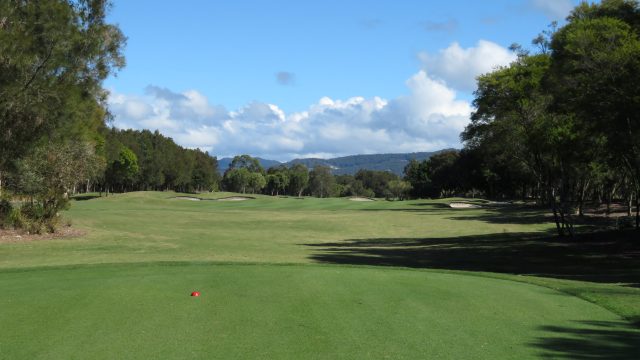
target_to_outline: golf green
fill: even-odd
[[[631,328],[618,316],[592,303],[539,286],[511,281],[455,273],[362,267],[303,265],[273,265],[151,263],[143,264],[96,265],[0,271],[0,357],[6,359],[114,359],[187,358],[191,359],[280,358],[366,359],[371,358],[409,359],[426,358],[449,359],[522,359],[546,356],[567,357],[596,349],[611,358],[632,358],[639,348],[637,343],[619,344],[640,337],[640,331]],[[624,336],[605,335],[585,338],[584,334],[597,334],[602,327],[618,329]],[[201,297],[190,297],[190,291],[201,291]]]

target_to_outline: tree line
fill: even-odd
[[[181,192],[197,192],[218,190],[220,181],[218,171],[217,159],[198,149],[186,149],[178,145],[170,138],[161,135],[158,131],[152,132],[148,130],[122,130],[111,128],[105,132],[105,154],[106,166],[103,173],[99,173],[93,180],[93,185],[87,179],[87,185],[81,190],[88,191],[120,192],[148,190],[162,191],[171,190]]]
[[[104,157],[100,152],[104,139],[102,133],[110,116],[106,106],[107,93],[102,86],[102,81],[126,64],[121,50],[127,40],[118,27],[105,21],[109,5],[107,0],[43,0],[39,1],[0,1],[0,226],[13,226],[26,228],[30,231],[39,232],[45,228],[52,232],[59,219],[59,211],[67,206],[69,191],[81,180],[97,176],[105,165]]]
[[[464,145],[463,151],[443,154],[435,161],[409,164],[406,175],[412,184],[414,196],[442,196],[448,194],[478,192],[488,197],[533,199],[552,210],[559,235],[573,235],[574,217],[583,215],[586,203],[604,207],[610,213],[612,201],[624,201],[630,217],[635,206],[635,227],[640,228],[640,47],[640,8],[636,0],[604,0],[597,4],[582,3],[574,9],[562,27],[553,24],[532,41],[536,49],[531,52],[516,44],[510,48],[518,54],[516,62],[479,77],[471,122],[461,135]]]
[[[290,196],[313,196],[322,198],[351,196],[358,197],[374,197],[392,199],[403,199],[409,197],[410,184],[391,172],[368,170],[360,170],[354,175],[332,175],[332,169],[326,166],[316,166],[310,169],[303,164],[295,164],[290,167],[282,165],[265,170],[260,164],[258,160],[248,155],[241,155],[233,158],[222,178],[221,185],[222,190],[243,193],[265,194],[275,196],[283,195]]]

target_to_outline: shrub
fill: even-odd
[[[13,209],[13,207],[11,203],[8,199],[2,198],[0,200],[0,228],[4,228],[11,224],[9,224],[9,216],[11,213]]]

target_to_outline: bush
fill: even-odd
[[[4,228],[10,225],[9,222],[9,217],[13,209],[13,207],[11,203],[8,199],[2,198],[0,200],[0,228]]]
[[[24,217],[34,220],[41,220],[45,218],[45,213],[44,209],[40,204],[36,203],[24,203],[20,209],[20,211]]]
[[[48,211],[41,205],[37,203],[24,203],[21,207],[12,209],[5,220],[5,224],[14,228],[25,231],[30,234],[40,234],[45,230],[50,233],[54,233],[60,221],[60,217],[57,215],[49,216]]]

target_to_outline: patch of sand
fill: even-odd
[[[243,201],[255,199],[254,197],[242,196],[232,196],[230,197],[220,198],[216,200],[219,201]]]
[[[448,205],[452,208],[480,208],[481,206],[473,204],[467,203],[463,203],[459,202],[457,203],[451,203]]]
[[[352,201],[356,201],[365,202],[375,201],[374,199],[361,197],[353,197],[348,200]]]
[[[179,197],[174,197],[174,199],[182,200],[195,201],[201,201],[202,199],[194,197],[182,196],[177,196]]]

